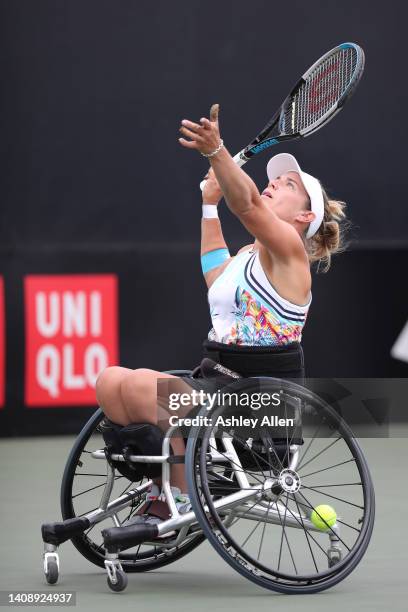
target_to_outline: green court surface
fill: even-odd
[[[60,519],[59,490],[63,470],[74,436],[0,440],[1,540],[0,575],[0,590],[71,591],[76,591],[76,610],[105,610],[149,610],[153,612],[174,609],[178,611],[247,610],[308,610],[333,612],[337,610],[352,612],[359,610],[406,610],[408,552],[406,544],[405,528],[408,497],[405,470],[408,463],[408,438],[362,439],[360,443],[367,457],[375,486],[377,511],[373,537],[364,558],[351,575],[332,589],[315,595],[288,596],[265,590],[251,583],[232,570],[206,542],[184,558],[159,570],[142,574],[130,574],[127,590],[117,595],[108,589],[104,571],[84,559],[68,541],[60,549],[60,581],[54,586],[46,585],[42,569],[42,543],[40,529],[41,523]]]

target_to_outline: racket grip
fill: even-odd
[[[241,151],[233,157],[233,161],[240,167],[241,167],[249,160],[242,156],[242,151]]]
[[[242,151],[241,151],[233,157],[233,161],[240,167],[244,165],[248,160],[248,159],[242,157]],[[204,181],[201,181],[200,186],[201,191],[203,191],[205,186],[206,180],[202,180]]]

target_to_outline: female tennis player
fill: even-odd
[[[196,150],[208,159],[211,165],[203,191],[203,210],[201,244],[201,264],[208,291],[212,328],[204,345],[204,355],[244,376],[269,376],[303,379],[304,365],[301,337],[311,302],[311,262],[323,262],[325,271],[329,268],[331,255],[341,247],[341,223],[344,219],[344,203],[328,198],[319,181],[302,170],[294,157],[285,153],[275,155],[267,164],[268,183],[261,193],[250,177],[234,163],[220,136],[218,120],[218,105],[214,105],[209,119],[203,118],[197,123],[186,119],[181,122],[179,143],[185,148]],[[101,372],[96,385],[97,399],[107,418],[106,424],[152,423],[167,430],[169,413],[157,394],[158,380],[165,378],[173,378],[172,391],[189,392],[194,384],[190,379],[171,377],[167,374],[143,368],[134,370],[122,367],[110,367]],[[230,210],[256,240],[240,249],[235,256],[230,256],[216,209],[223,195]],[[171,474],[174,496],[180,512],[190,509],[183,464],[173,464]],[[183,438],[175,438],[172,449],[177,454],[184,454]],[[150,511],[152,521],[160,519],[163,513],[155,511],[152,504]],[[160,492],[159,485],[154,485],[149,498],[155,500]]]

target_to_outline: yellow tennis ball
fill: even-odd
[[[330,506],[322,504],[318,506],[312,511],[310,519],[315,526],[322,531],[326,531],[336,523],[337,517],[336,511]]]

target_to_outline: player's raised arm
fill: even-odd
[[[202,270],[208,287],[210,287],[215,280],[221,273],[230,259],[229,251],[223,235],[220,221],[218,217],[218,205],[222,195],[221,189],[212,169],[210,169],[205,178],[205,184],[202,195],[203,201],[203,213],[201,225],[201,260]]]
[[[238,167],[225,147],[219,133],[218,115],[213,112],[211,119],[201,118],[200,124],[187,120],[183,120],[180,130],[182,134],[190,139],[180,138],[180,143],[187,148],[195,149],[208,158],[216,176],[229,209],[237,216],[248,231],[276,256],[284,259],[290,257],[298,252],[301,257],[304,253],[303,243],[297,231],[289,224],[277,216],[265,198],[261,197],[258,189],[252,180],[242,169]],[[310,222],[314,214],[310,213]]]

